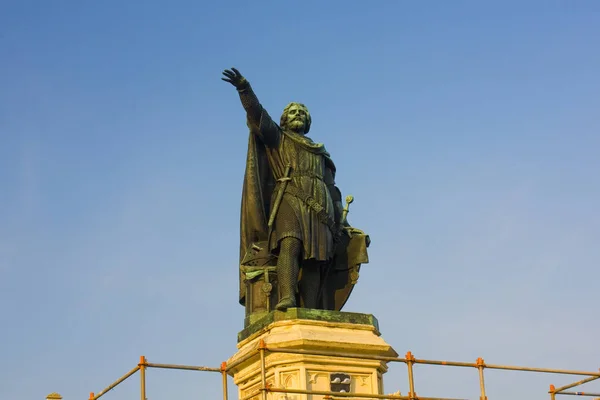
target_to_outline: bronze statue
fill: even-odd
[[[248,284],[258,276],[264,277],[262,291],[267,293],[263,311],[270,311],[272,280],[277,280],[276,310],[298,307],[341,310],[357,278],[360,264],[368,262],[367,250],[370,238],[361,231],[351,227],[345,219],[348,209],[343,207],[341,194],[335,183],[336,168],[323,144],[313,142],[307,135],[312,123],[308,109],[302,103],[290,103],[284,110],[278,126],[263,108],[248,82],[236,68],[223,71],[223,80],[232,84],[237,90],[247,115],[247,124],[250,131],[241,209],[240,276],[240,302],[246,305],[248,314],[258,311],[257,304],[249,308],[247,298],[252,290]],[[353,201],[349,195],[347,203]]]

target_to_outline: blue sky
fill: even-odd
[[[155,362],[216,366],[235,352],[236,334],[243,326],[243,308],[236,303],[239,207],[247,138],[244,113],[234,89],[219,79],[221,71],[234,65],[249,79],[265,108],[276,117],[290,100],[306,103],[313,117],[311,137],[326,144],[338,167],[337,181],[343,193],[356,196],[348,220],[371,235],[370,260],[345,310],[375,314],[385,338],[401,355],[410,349],[418,358],[472,361],[481,356],[489,363],[598,370],[597,284],[600,277],[600,183],[600,99],[600,3],[593,1],[457,1],[320,2],[72,1],[4,1],[0,2],[0,311],[0,398],[41,399],[56,390],[67,400],[88,398],[134,366],[141,354]],[[148,399],[221,396],[218,375],[153,370],[148,373]],[[477,371],[418,366],[415,374],[418,395],[478,398]],[[489,398],[546,398],[549,383],[564,384],[579,378],[487,371]],[[397,365],[385,377],[385,392],[407,391],[405,366]],[[136,378],[106,395],[106,399],[123,400],[138,395]]]

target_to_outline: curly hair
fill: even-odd
[[[289,109],[293,106],[297,106],[301,108],[305,111],[307,117],[306,120],[305,134],[309,132],[312,120],[308,108],[304,104],[295,102],[290,102],[284,109],[280,119],[280,126],[282,129],[286,129],[288,118],[288,113]]]

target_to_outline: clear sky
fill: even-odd
[[[305,102],[313,115],[311,138],[325,143],[338,167],[337,181],[343,193],[356,196],[348,220],[371,235],[370,263],[361,269],[361,278],[345,310],[375,314],[384,338],[402,355],[409,349],[419,358],[473,361],[480,356],[490,363],[595,370],[600,366],[598,295],[600,247],[600,74],[600,1],[299,1],[51,1],[3,0],[0,6],[0,398],[37,400],[56,390],[67,400],[86,399],[132,368],[142,354],[154,362],[217,366],[235,352],[236,335],[243,325],[243,309],[237,302],[239,206],[247,140],[245,116],[234,88],[219,79],[222,69],[235,66],[249,79],[265,108],[276,118],[289,101]],[[148,400],[220,397],[220,378],[209,374],[153,370],[148,373]],[[477,371],[417,366],[415,376],[418,395],[478,398]],[[546,399],[549,383],[563,384],[580,378],[487,371],[489,398]],[[406,367],[397,364],[385,377],[385,390],[407,392]],[[123,400],[137,397],[139,383],[134,378],[107,395],[106,399]]]

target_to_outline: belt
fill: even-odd
[[[339,229],[333,218],[327,213],[325,208],[315,199],[311,196],[306,193],[300,188],[296,186],[289,182],[285,189],[285,193],[287,193],[301,200],[311,209],[317,214],[319,221],[327,225],[330,229],[334,236],[335,241],[339,236]]]
[[[311,171],[305,170],[296,170],[292,172],[291,176],[294,177],[310,177],[322,180],[324,179],[322,175],[318,175]]]

